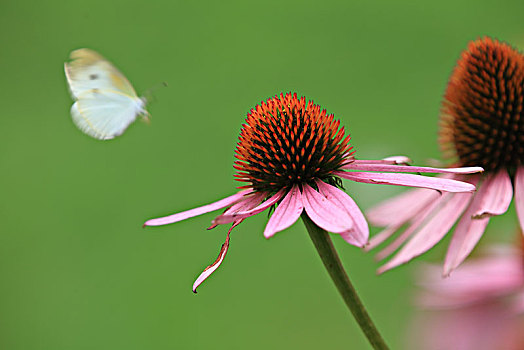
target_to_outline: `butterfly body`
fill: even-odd
[[[122,134],[132,122],[136,120],[137,116],[142,115],[147,119],[148,113],[145,107],[146,99],[138,97],[133,87],[124,75],[108,61],[93,50],[87,49],[81,49],[71,52],[71,62],[65,63],[65,72],[71,93],[75,101],[71,109],[71,115],[74,123],[80,130],[92,137],[102,140],[111,139]]]

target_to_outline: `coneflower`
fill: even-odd
[[[312,239],[327,269],[352,313],[375,349],[388,349],[363,307],[342,266],[326,231],[338,234],[348,243],[363,248],[368,242],[369,231],[366,219],[353,199],[342,190],[342,178],[358,182],[422,187],[440,191],[461,192],[473,192],[475,187],[471,184],[450,179],[398,173],[404,172],[471,173],[481,171],[479,167],[441,169],[396,165],[406,161],[406,157],[395,157],[376,161],[355,159],[349,137],[338,121],[319,106],[294,94],[278,95],[261,103],[251,110],[241,131],[236,151],[236,179],[242,183],[240,192],[211,204],[161,218],[147,220],[146,226],[165,225],[226,207],[224,212],[213,220],[211,228],[221,224],[232,224],[217,260],[205,269],[193,284],[193,291],[221,265],[229,247],[231,230],[245,219],[271,208],[275,208],[264,230],[264,236],[268,238],[292,225],[301,215]],[[371,173],[377,171],[387,173]]]
[[[484,38],[471,43],[459,60],[451,76],[443,101],[440,128],[440,143],[445,156],[453,161],[453,166],[481,166],[486,170],[483,174],[467,175],[452,175],[447,178],[471,182],[479,188],[476,193],[449,194],[440,195],[432,191],[419,190],[411,191],[389,200],[369,211],[368,215],[371,222],[386,229],[371,239],[368,250],[385,241],[403,226],[409,223],[408,227],[388,246],[376,255],[380,259],[384,259],[402,246],[398,253],[378,271],[382,272],[404,263],[425,252],[439,242],[452,227],[457,222],[444,264],[444,274],[449,275],[470,253],[482,235],[491,217],[506,213],[515,192],[516,208],[521,227],[524,227],[524,55],[509,45],[489,38]]]

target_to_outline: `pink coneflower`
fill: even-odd
[[[424,289],[417,298],[417,303],[425,312],[417,318],[410,333],[414,341],[413,349],[482,350],[500,349],[509,350],[524,349],[524,323],[522,302],[524,298],[524,263],[522,252],[512,247],[500,246],[492,249],[488,255],[476,260],[468,261],[449,278],[442,279],[437,266],[427,266],[419,271],[419,282]]]
[[[193,291],[221,265],[229,246],[229,235],[232,229],[245,219],[271,208],[275,209],[264,230],[264,236],[268,238],[292,225],[304,211],[317,226],[327,231],[338,234],[350,244],[361,247],[367,245],[369,232],[367,223],[361,211],[351,197],[341,190],[341,177],[358,182],[420,187],[449,192],[474,192],[474,185],[454,180],[408,174],[400,174],[396,172],[431,172],[461,174],[482,171],[477,167],[442,169],[394,165],[406,159],[398,157],[375,161],[354,159],[349,136],[337,120],[312,102],[289,93],[275,96],[260,104],[250,111],[242,128],[236,150],[236,180],[245,183],[239,192],[214,203],[165,217],[149,220],[144,225],[153,226],[169,224],[219,209],[228,208],[214,219],[211,228],[221,224],[232,223],[217,260],[200,275],[193,286]],[[370,173],[378,170],[382,173]]]
[[[487,171],[480,175],[452,175],[447,178],[471,182],[478,187],[477,193],[446,194],[440,195],[434,191],[420,190],[410,191],[387,201],[369,211],[368,216],[371,222],[386,229],[371,239],[369,249],[374,248],[407,224],[407,228],[388,246],[377,254],[377,258],[384,259],[403,246],[393,258],[378,270],[383,272],[406,262],[432,248],[451,228],[458,220],[444,263],[444,274],[449,275],[470,253],[482,235],[491,217],[505,213],[512,200],[514,186],[516,207],[520,225],[524,229],[524,56],[509,45],[487,38],[470,43],[460,59],[450,79],[444,98],[441,117],[440,140],[445,155],[456,159],[454,166],[481,166]]]

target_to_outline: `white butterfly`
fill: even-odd
[[[149,114],[145,108],[146,100],[137,96],[135,90],[123,74],[107,60],[95,51],[84,48],[70,52],[71,62],[65,62],[65,72],[71,93],[75,102],[71,109],[71,115],[74,122],[79,129],[90,136],[102,140],[111,139],[122,134],[131,123],[141,114],[147,121]]]

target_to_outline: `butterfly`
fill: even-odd
[[[109,140],[122,134],[133,121],[140,115],[148,122],[149,114],[145,108],[146,99],[138,96],[130,83],[126,78],[116,67],[95,51],[85,48],[71,51],[70,57],[71,61],[64,64],[66,78],[72,95],[75,101],[71,108],[71,115],[74,123],[81,131],[94,138],[101,140]]]

